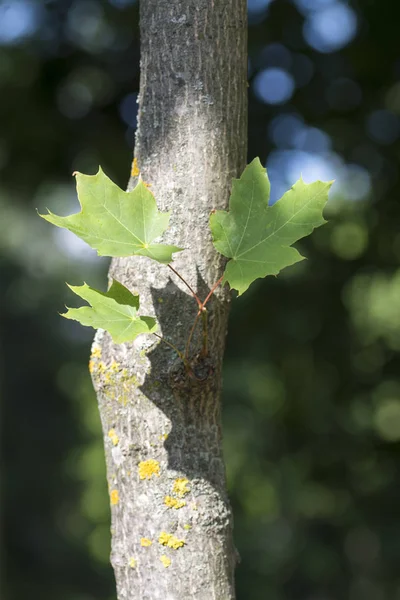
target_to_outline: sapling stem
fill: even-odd
[[[185,356],[174,346],[156,334],[154,334],[167,344],[174,349],[183,361],[186,367],[189,356],[191,342],[200,316],[202,317],[203,331],[203,342],[201,354],[205,358],[208,353],[208,315],[205,306],[217,288],[221,283],[223,279],[223,276],[214,284],[204,301],[202,302],[188,282],[184,278],[171,264],[167,264],[168,268],[183,282],[190,291],[193,297],[196,301],[199,309],[188,337],[185,350]]]
[[[223,276],[214,284],[209,293],[203,302],[199,301],[196,295],[196,300],[198,301],[199,309],[189,335],[187,342],[185,352],[185,356],[187,360],[189,356],[191,342],[193,337],[196,326],[200,316],[202,317],[203,329],[203,342],[201,354],[204,357],[206,357],[208,353],[208,315],[205,306],[217,288],[221,283],[223,279]]]
[[[194,374],[188,361],[182,353],[171,343],[166,340],[161,336],[155,333],[152,334],[155,336],[167,345],[176,352],[180,359],[181,359],[186,371],[190,377],[197,380],[198,379],[195,374]]]
[[[171,343],[161,336],[155,333],[152,334],[159,339],[167,345],[176,352],[179,357],[183,362],[185,365],[186,366],[187,366],[187,362],[184,355]]]
[[[193,335],[200,316],[201,315],[201,311],[199,310],[197,314],[187,340],[185,352],[185,358],[188,359],[190,350],[190,347]]]
[[[202,318],[203,328],[203,345],[201,353],[202,357],[206,357],[208,353],[208,318],[207,309],[203,307],[201,314]]]
[[[175,268],[171,266],[171,264],[166,265],[174,272],[187,287],[190,291],[195,299],[199,307],[199,309],[202,305],[202,304],[196,293],[194,291],[188,282],[181,276],[179,272],[174,269]]]
[[[201,309],[204,309],[205,306],[217,288],[221,283],[223,279],[224,276],[222,275],[221,277],[214,285],[211,289],[205,300],[201,303]]]

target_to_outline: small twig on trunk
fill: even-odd
[[[222,275],[220,279],[214,284],[206,298],[201,304],[201,309],[204,309],[205,306],[217,288],[221,283],[223,279],[224,276]]]
[[[185,352],[185,356],[186,360],[187,360],[189,356],[190,348],[191,343],[194,332],[200,316],[201,314],[200,309],[197,314],[187,340]]]
[[[166,265],[174,272],[187,287],[190,291],[195,299],[199,307],[199,309],[202,305],[202,304],[196,293],[194,291],[190,285],[179,273],[179,272],[174,269],[175,268],[171,266],[171,264]]]
[[[206,357],[208,353],[208,318],[207,311],[205,306],[217,288],[221,283],[223,279],[222,275],[221,278],[214,284],[209,293],[203,302],[199,301],[196,295],[192,292],[198,303],[199,309],[192,327],[187,340],[185,352],[185,359],[188,360],[190,349],[191,342],[195,331],[196,326],[200,316],[202,317],[203,329],[203,343],[202,347],[201,356]],[[184,281],[178,273],[176,274]],[[190,289],[190,285],[186,284]],[[173,271],[172,267],[170,267]]]
[[[203,326],[203,344],[201,354],[202,357],[206,357],[208,353],[208,318],[207,309],[205,308],[204,307],[201,313]]]
[[[167,345],[176,352],[179,357],[183,362],[185,365],[186,366],[187,366],[187,362],[184,355],[171,343],[161,336],[155,333],[152,334],[159,339]]]

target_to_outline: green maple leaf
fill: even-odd
[[[65,217],[56,216],[50,212],[40,216],[56,226],[70,230],[86,242],[102,256],[121,257],[137,255],[145,256],[166,264],[172,261],[172,253],[182,251],[179,247],[154,243],[155,239],[162,235],[168,227],[170,214],[159,212],[153,195],[140,179],[133,191],[126,192],[121,189],[106,176],[100,167],[98,173],[92,177],[77,172],[76,177],[78,197],[81,205],[81,212]]]
[[[217,210],[209,219],[215,248],[222,254],[231,259],[226,266],[223,282],[228,282],[230,287],[238,290],[239,295],[246,291],[254,280],[270,275],[276,275],[284,268],[304,259],[296,249],[291,246],[296,241],[308,235],[317,227],[326,223],[322,215],[328,196],[329,190],[333,182],[316,182],[307,184],[301,179],[272,206],[268,206],[270,193],[269,178],[257,157],[246,168],[239,180],[234,180],[230,200],[229,212]]]
[[[143,317],[136,315],[139,308],[139,296],[132,294],[128,289],[114,279],[111,288],[105,293],[101,292],[90,287],[86,284],[79,286],[69,286],[74,293],[88,302],[92,306],[85,306],[77,309],[71,308],[61,316],[78,321],[83,325],[107,330],[115,343],[122,343],[132,341],[141,333],[153,333],[157,327],[155,319],[151,317]]]

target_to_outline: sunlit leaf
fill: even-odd
[[[110,289],[105,293],[94,289],[85,284],[81,286],[69,286],[74,293],[88,302],[92,306],[85,306],[77,309],[69,307],[67,312],[61,316],[78,321],[83,325],[107,330],[115,343],[122,343],[132,341],[141,333],[153,333],[157,328],[155,319],[151,317],[143,317],[136,315],[139,308],[139,296],[133,294],[121,284],[114,280]]]
[[[269,206],[270,184],[265,170],[258,159],[254,159],[245,169],[240,179],[233,181],[229,212],[217,210],[209,219],[215,247],[222,254],[231,259],[227,264],[224,275],[224,281],[242,294],[254,280],[270,275],[277,275],[282,269],[304,259],[291,244],[308,235],[317,227],[325,223],[322,214],[332,182],[324,182],[318,181],[307,185],[301,178],[275,205]]]
[[[70,230],[86,242],[102,256],[121,257],[136,255],[146,256],[162,263],[171,263],[173,253],[182,250],[177,247],[153,242],[163,234],[168,227],[170,213],[163,213],[158,210],[154,197],[141,179],[132,191],[126,192],[121,189],[106,176],[100,167],[98,173],[93,176],[77,173],[76,177],[78,197],[81,205],[81,212],[65,217],[56,216],[50,212],[42,217],[56,226]]]

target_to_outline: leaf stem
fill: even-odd
[[[208,318],[207,309],[203,308],[202,312],[201,312],[203,328],[203,344],[201,354],[204,357],[206,357],[208,353]]]
[[[213,294],[214,292],[221,283],[223,279],[223,274],[220,279],[214,284],[206,298],[201,304],[201,309],[204,309],[205,306]]]
[[[184,355],[171,343],[161,336],[155,333],[152,334],[159,339],[175,351],[179,357],[183,362],[185,365],[186,367],[186,362],[187,362]]]
[[[204,357],[206,357],[208,353],[208,315],[205,306],[217,288],[221,283],[223,279],[223,274],[218,281],[214,284],[209,293],[203,302],[199,301],[197,297],[193,292],[193,294],[198,302],[199,310],[197,314],[187,340],[185,352],[185,359],[188,360],[189,356],[191,342],[198,322],[200,316],[202,317],[203,329],[203,342],[201,354]]]
[[[185,359],[188,360],[190,349],[190,347],[193,335],[200,316],[202,314],[200,310],[199,310],[197,314],[187,340],[185,352]]]
[[[202,305],[201,301],[188,282],[181,276],[179,272],[174,269],[171,264],[166,265],[172,270],[187,287],[190,291],[195,299],[199,307],[199,309]]]

